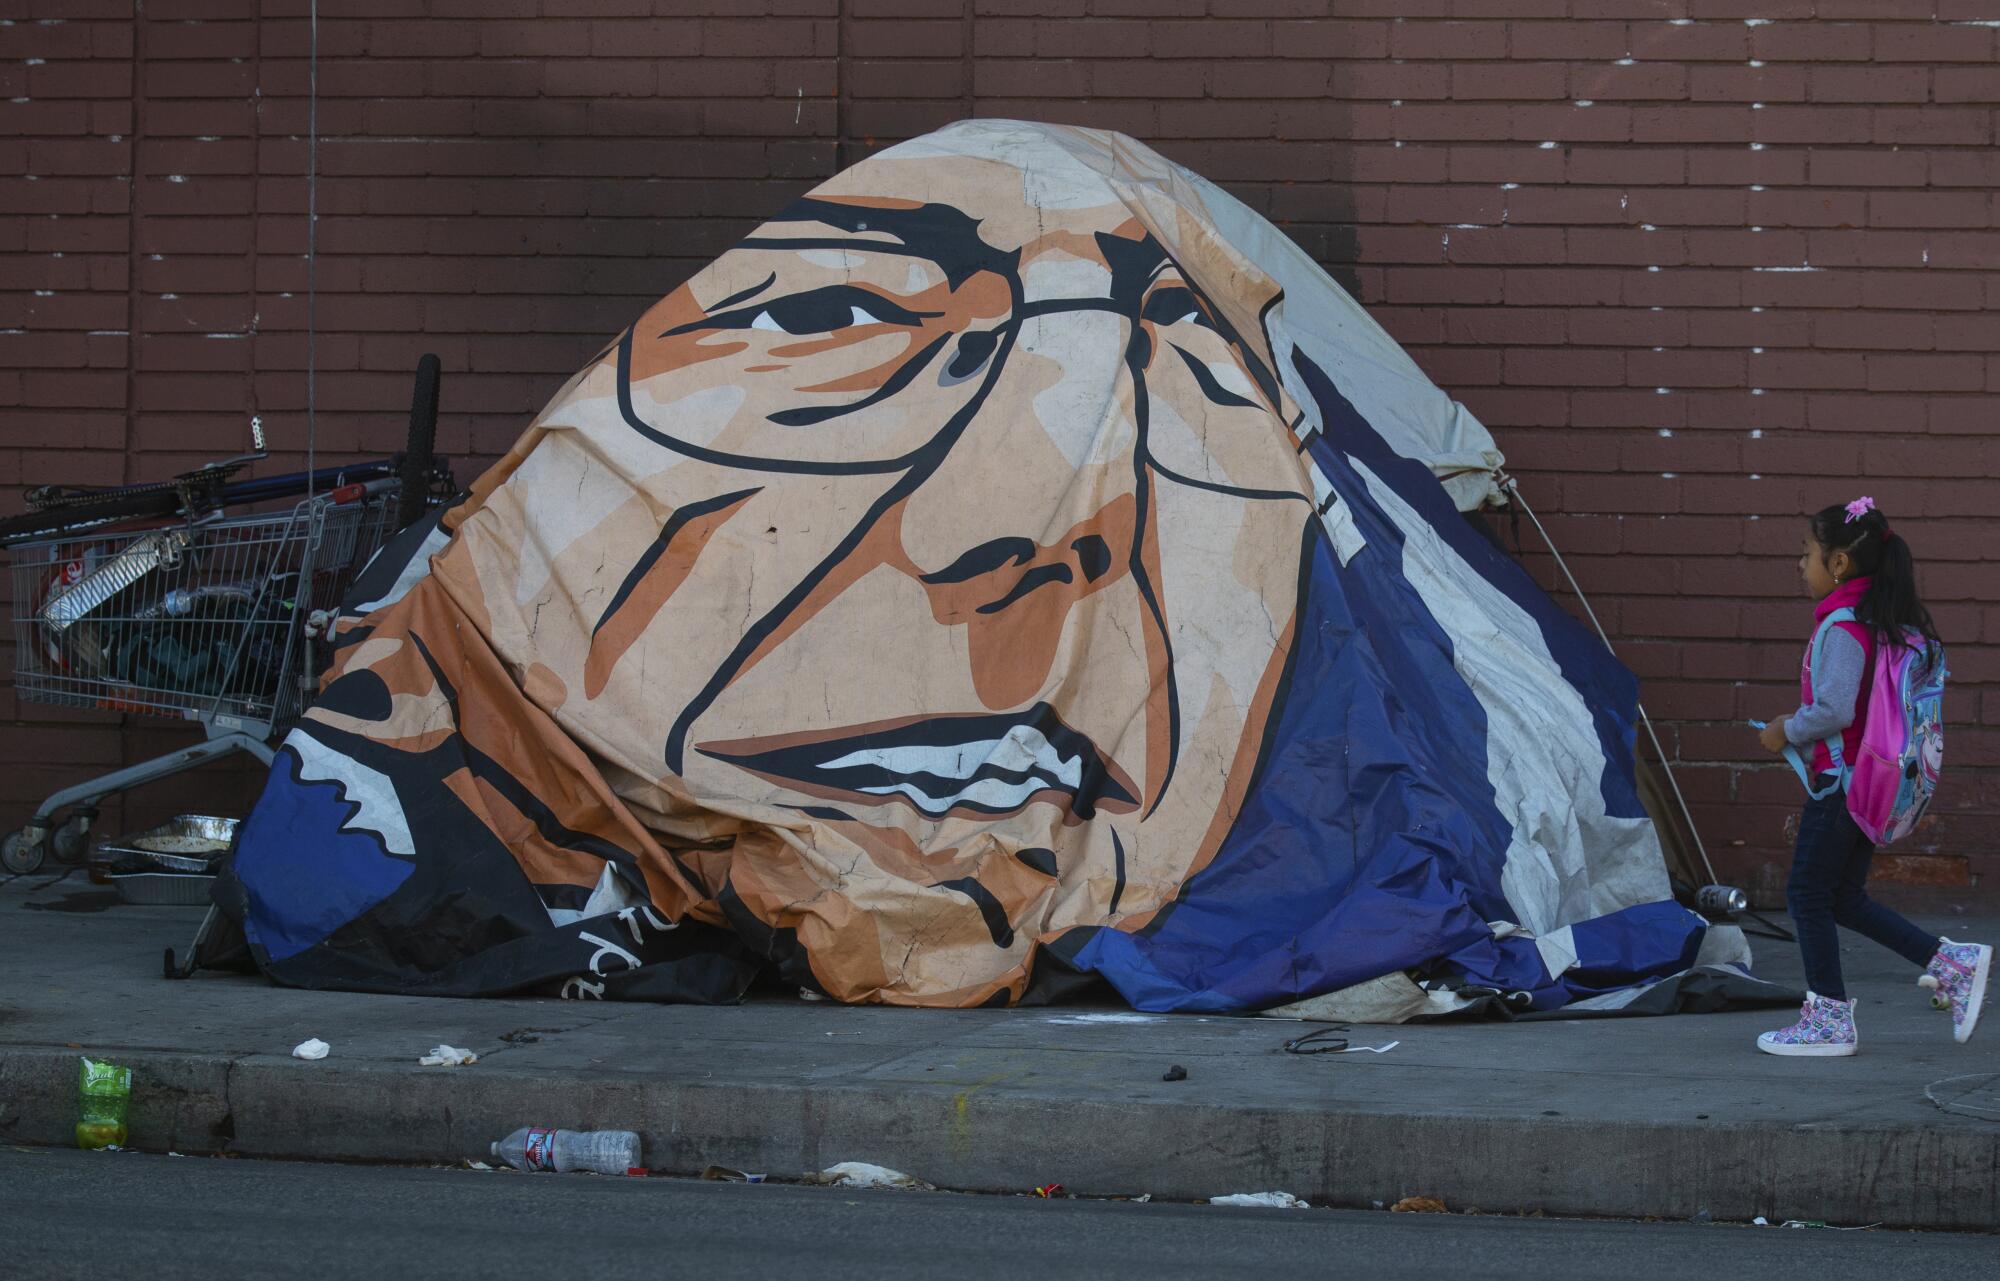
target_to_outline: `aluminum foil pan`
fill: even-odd
[[[155,906],[204,906],[210,904],[210,889],[216,880],[216,876],[163,871],[157,872],[109,873],[108,879],[128,904]]]
[[[74,624],[159,568],[174,568],[191,539],[187,529],[162,529],[143,536],[44,603],[39,614],[44,627],[59,636]]]
[[[231,847],[239,819],[190,814],[180,815],[156,827],[128,835],[106,839],[97,846],[99,859],[127,867],[142,865],[178,873],[208,873]]]

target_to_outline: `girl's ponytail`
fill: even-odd
[[[1867,498],[1848,504],[1836,504],[1820,510],[1809,519],[1812,537],[1826,552],[1845,551],[1859,574],[1871,576],[1870,586],[1855,607],[1857,620],[1874,629],[1886,632],[1894,643],[1900,643],[1905,628],[1914,629],[1931,645],[1942,644],[1930,614],[1918,595],[1913,557],[1906,541],[1892,530],[1885,516]]]

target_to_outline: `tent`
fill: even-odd
[[[1100,980],[1140,1010],[1385,1009],[1398,1018],[1499,998],[1519,1010],[1666,1008],[1745,970],[1743,937],[1676,904],[1633,774],[1635,678],[1463,514],[1497,498],[1495,442],[1289,239],[1235,198],[1126,136],[1074,128],[980,119],[890,148],[827,180],[659,302],[569,381],[462,503],[407,534],[364,575],[317,704],[286,740],[217,892],[267,974],[288,985],[439,994],[539,991],[584,998],[732,1001],[762,973],[841,1001],[965,1007],[1044,1000]]]

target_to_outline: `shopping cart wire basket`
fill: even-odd
[[[32,871],[50,849],[67,862],[82,858],[100,799],[242,750],[269,764],[274,735],[308,705],[317,676],[317,643],[353,576],[393,530],[400,503],[399,482],[389,477],[268,512],[209,516],[138,530],[66,533],[12,544],[16,694],[20,701],[180,718],[199,722],[206,736],[197,744],[57,792],[45,800],[27,824],[6,838],[0,857],[9,871]],[[54,817],[67,809],[68,817],[51,835]]]

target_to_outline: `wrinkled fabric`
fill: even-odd
[[[977,120],[886,150],[819,186],[661,301],[572,379],[461,504],[405,536],[361,577],[322,696],[282,748],[219,892],[267,973],[290,984],[452,994],[531,990],[582,998],[734,1000],[759,973],[846,1001],[969,1007],[1021,1001],[1035,977],[1096,976],[1142,1010],[1259,1010],[1405,971],[1541,1011],[1687,971],[1705,925],[1670,900],[1659,845],[1633,784],[1634,678],[1468,519],[1500,459],[1483,427],[1429,383],[1354,302],[1248,208],[1127,137],[1075,128]]]

